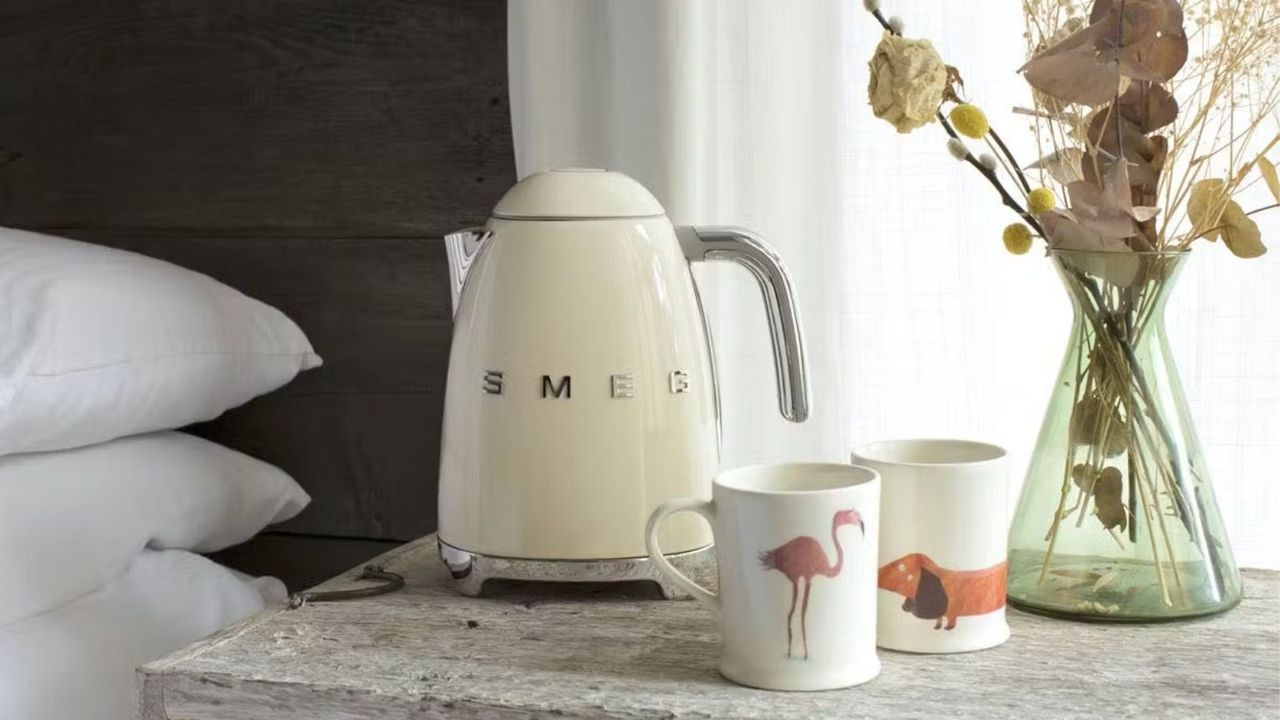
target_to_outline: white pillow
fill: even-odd
[[[251,615],[283,600],[283,587],[270,577],[249,581],[203,557],[180,551],[142,551],[124,573],[100,588],[57,609],[0,628],[0,717],[9,720],[128,720],[136,717],[134,668],[162,657],[228,624]]]
[[[304,334],[286,315],[204,275],[134,253],[29,232],[0,228],[0,455],[76,447],[137,433],[178,427],[216,417],[228,409],[288,383],[298,372],[321,364]]]
[[[143,547],[210,552],[245,541],[267,525],[295,516],[310,501],[306,493],[282,470],[232,450],[184,433],[166,432],[126,438],[75,450],[0,457],[0,626],[46,610],[92,590],[119,573]]]

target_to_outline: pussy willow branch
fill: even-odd
[[[982,165],[971,152],[966,152],[965,160],[985,177],[998,192],[1004,204],[1016,213],[1032,228],[1043,237],[1047,236],[1038,221],[1017,202],[1004,187],[994,170],[989,169]],[[936,117],[947,134],[953,139],[960,140],[959,136],[940,109],[936,113]],[[901,36],[891,26],[879,9],[870,12],[885,30],[894,35]],[[1007,148],[991,131],[997,142],[1001,146],[1015,168],[1020,167]],[[1026,184],[1025,177],[1021,181]],[[1017,173],[1021,175],[1020,168]]]
[[[1015,173],[1015,177],[1019,180],[1024,189],[1027,193],[1031,193],[1031,187],[1015,157],[1001,138],[994,128],[990,128],[989,133],[991,137],[1009,161]]]
[[[984,166],[970,152],[966,152],[965,160],[982,174],[998,192],[1004,204],[1016,213],[1033,229],[1043,237],[1046,236],[1044,230],[1039,221],[1020,205],[1004,187],[1000,181],[995,171]],[[947,134],[952,138],[957,140],[961,139],[956,132],[946,120],[940,110],[937,116]]]

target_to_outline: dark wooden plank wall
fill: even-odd
[[[281,529],[308,535],[306,542],[264,538],[260,563],[244,549],[230,556],[251,568],[290,575],[288,557],[306,555],[305,580],[326,570],[314,560],[328,537],[405,541],[434,529],[436,469],[450,320],[442,233],[482,219],[514,177],[506,87],[505,6],[501,0],[5,0],[0,11],[0,157],[18,156],[0,170],[0,223],[84,239],[150,254],[209,274],[284,310],[305,329],[326,363],[286,388],[195,429],[198,433],[285,467],[314,495],[312,507]],[[339,565],[362,553],[334,550]],[[345,545],[371,553],[379,542]]]

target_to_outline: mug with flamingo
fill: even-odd
[[[874,470],[846,465],[812,463],[751,466],[724,472],[713,480],[711,501],[685,497],[662,504],[649,518],[645,541],[652,562],[670,581],[709,607],[719,620],[723,640],[720,674],[739,684],[773,690],[824,690],[853,686],[874,678],[880,671],[875,644],[877,551],[880,481]],[[711,526],[715,538],[719,583],[717,594],[698,585],[673,568],[657,544],[657,530],[664,516],[685,510],[701,514]]]
[[[875,442],[855,449],[851,462],[877,470],[882,479],[882,491],[879,574],[878,643],[881,648],[922,653],[948,653],[980,650],[1004,643],[1011,635],[1005,617],[1007,532],[1009,523],[1006,452],[998,446],[964,440],[918,439]]]

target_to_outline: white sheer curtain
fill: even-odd
[[[814,402],[810,421],[794,425],[780,418],[773,382],[772,352],[758,289],[741,268],[708,265],[697,270],[718,351],[726,466],[783,459],[839,459],[844,456],[840,410],[840,173],[838,148],[841,116],[840,3],[836,0],[807,3],[724,0],[540,0],[510,3],[508,47],[515,148],[519,176],[559,165],[601,166],[626,172],[655,193],[675,222],[745,226],[762,234],[784,255],[796,285],[807,338]]]
[[[1011,497],[1016,495],[1063,349],[1070,319],[1068,303],[1046,259],[1005,254],[998,233],[1011,218],[978,176],[945,154],[942,130],[931,126],[901,137],[866,108],[867,61],[880,32],[858,2],[833,0],[511,0],[508,50],[517,165],[520,175],[556,165],[603,165],[629,173],[653,189],[677,221],[743,225],[760,231],[784,256],[796,281],[810,350],[815,414],[805,425],[787,424],[776,412],[769,343],[755,287],[739,270],[711,267],[699,272],[713,317],[724,399],[725,466],[788,459],[843,459],[850,444],[886,437],[953,436],[990,440],[1011,449]],[[1280,566],[1280,495],[1273,460],[1280,452],[1280,257],[1240,262],[1216,245],[1198,249],[1168,310],[1170,334],[1238,559],[1243,565]],[[972,99],[983,106],[1025,163],[1036,155],[1024,125],[1008,109],[1025,101],[1025,85],[1015,73],[1024,52],[1019,4],[1010,0],[976,13],[970,3],[899,0],[885,3],[887,12],[905,17],[908,35],[932,37],[946,59],[962,69]],[[1274,215],[1263,221],[1264,235],[1280,245],[1280,225]]]

